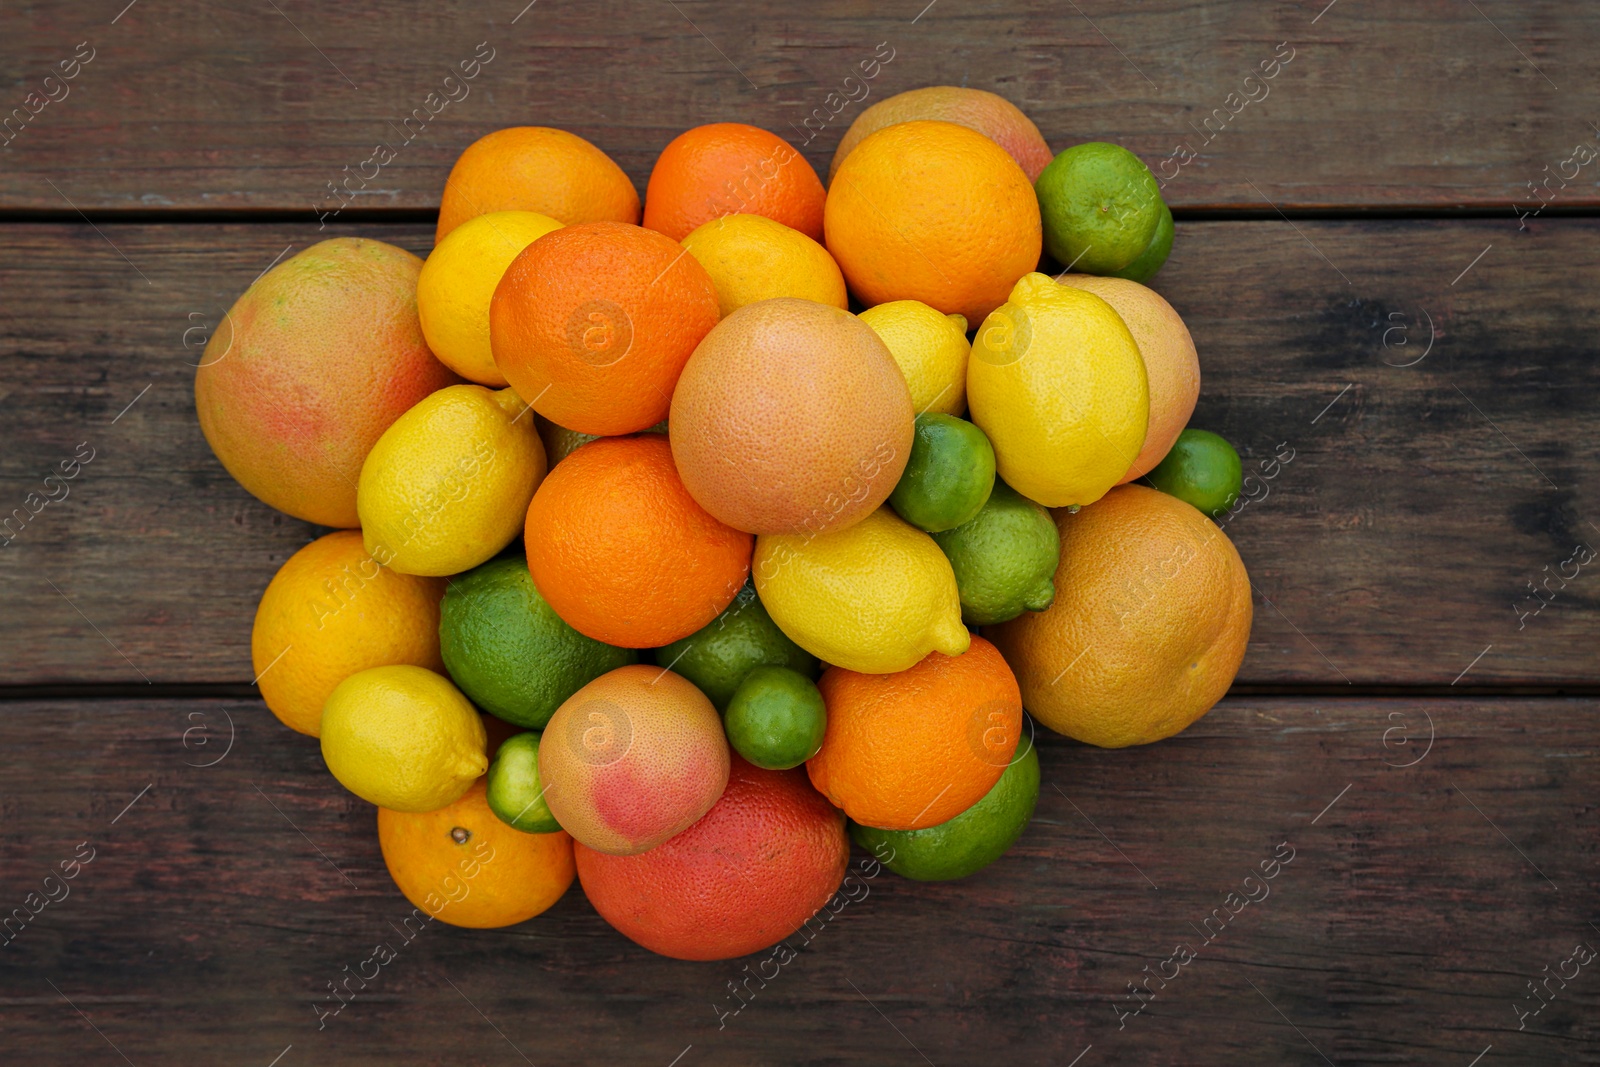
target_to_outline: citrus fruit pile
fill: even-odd
[[[692,128],[664,146],[642,202],[626,174],[594,144],[542,126],[498,130],[465,149],[444,186],[435,245],[426,260],[374,239],[326,239],[271,268],[239,298],[212,339],[195,381],[199,424],[226,470],[266,504],[331,530],[292,555],[264,590],[251,645],[262,698],[283,724],[319,739],[326,766],[347,790],[376,806],[381,850],[397,886],[420,910],[461,927],[504,927],[547,910],[578,878],[595,910],[620,932],[654,952],[692,960],[739,956],[783,940],[836,894],[853,839],[896,873],[921,881],[968,877],[1006,853],[1029,823],[1040,788],[1030,720],[1085,743],[1115,748],[1166,739],[1202,716],[1230,686],[1250,636],[1252,591],[1238,553],[1214,521],[1239,496],[1240,458],[1220,436],[1186,428],[1200,388],[1196,349],[1178,313],[1146,285],[1172,249],[1173,220],[1146,165],[1120,146],[1091,141],[1054,154],[1020,110],[987,91],[932,86],[869,107],[843,137],[825,186],[810,164],[776,134],[734,122]]]

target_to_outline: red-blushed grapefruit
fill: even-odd
[[[843,880],[850,850],[843,816],[812,788],[801,770],[771,771],[757,768],[735,755],[723,797],[697,822],[649,852],[633,856],[611,856],[577,844],[575,851],[578,874],[588,899],[607,922],[630,939],[655,953],[687,961],[735,958],[772,945],[793,933],[834,895]]]
[[[905,379],[881,338],[857,317],[838,308],[796,298],[774,298],[744,306],[720,322],[697,347],[680,376],[669,416],[671,450],[686,489],[708,512],[733,528],[759,534],[815,533],[846,528],[886,501],[903,471],[912,444],[914,412]]]
[[[703,816],[721,796],[728,779],[730,753],[717,712],[708,699],[689,681],[663,668],[634,664],[610,671],[582,687],[558,708],[543,731],[538,752],[539,775],[545,786],[544,800],[561,827],[592,850],[618,855],[632,855],[653,849]]]
[[[951,86],[929,86],[896,94],[866,108],[852,123],[838,145],[829,170],[830,182],[845,158],[866,137],[887,125],[914,120],[940,120],[966,126],[994,140],[1016,161],[1032,183],[1054,156],[1037,127],[1019,108],[1001,96],[975,88]]]
[[[429,393],[461,381],[427,348],[417,315],[416,292],[422,260],[408,251],[368,238],[333,238],[313,245],[270,269],[237,300],[207,343],[195,379],[196,409],[204,436],[225,468],[246,490],[276,509],[325,527],[358,527],[356,484],[367,453],[393,421]]]

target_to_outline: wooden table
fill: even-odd
[[[0,137],[2,512],[22,505],[60,461],[92,454],[75,479],[0,549],[0,808],[5,820],[0,908],[39,911],[0,937],[0,1062],[15,1064],[874,1064],[1600,1063],[1600,966],[1572,963],[1575,945],[1600,946],[1597,569],[1566,562],[1598,545],[1600,165],[1574,150],[1592,144],[1600,8],[1497,0],[1326,3],[911,0],[905,4],[535,2],[354,4],[12,3],[0,15],[6,108],[21,107]],[[572,128],[614,155],[642,189],[655,154],[679,130],[710,120],[747,120],[791,136],[820,171],[861,103],[844,79],[883,42],[891,51],[868,100],[935,82],[988,87],[1021,104],[1057,149],[1087,138],[1124,142],[1156,168],[1179,221],[1175,254],[1155,283],[1189,322],[1205,367],[1197,423],[1234,440],[1251,469],[1284,444],[1296,455],[1230,526],[1257,591],[1253,642],[1233,693],[1183,736],[1148,748],[1108,752],[1046,739],[1039,814],[1010,856],[969,881],[928,886],[881,875],[734,1015],[746,961],[686,964],[651,956],[607,928],[576,889],[543,917],[505,932],[430,927],[334,1018],[316,1008],[409,910],[383,870],[371,811],[327,776],[315,744],[280,727],[255,697],[247,642],[255,600],[279,563],[319,531],[257,503],[211,457],[194,419],[190,379],[206,336],[236,295],[273,262],[329,234],[368,234],[425,254],[444,174],[460,149],[490,129],[529,122]],[[494,54],[477,79],[407,141],[400,125],[482,41]],[[1265,899],[1206,924],[1262,861],[1288,856]],[[345,206],[328,192],[381,142],[397,156]],[[1271,80],[1244,81],[1276,56]]]

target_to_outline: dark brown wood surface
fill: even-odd
[[[1509,220],[1405,222],[1216,222],[1181,224],[1173,259],[1155,282],[1189,323],[1201,354],[1204,382],[1195,422],[1236,442],[1255,476],[1248,503],[1228,524],[1257,589],[1256,621],[1242,683],[1538,684],[1600,681],[1593,641],[1600,577],[1571,561],[1578,544],[1599,550],[1600,369],[1592,341],[1600,324],[1600,288],[1572,282],[1600,268],[1600,224],[1587,220],[1533,221],[1523,233]],[[0,554],[9,611],[0,615],[0,682],[250,682],[249,628],[258,596],[280,563],[316,532],[249,497],[209,453],[193,416],[192,373],[210,326],[273,258],[319,239],[315,225],[17,225],[1,230],[0,287],[8,296],[0,339],[0,409],[7,426],[0,513],[20,506],[48,472],[85,442],[95,452],[62,501],[44,507]],[[358,231],[427,252],[429,227],[368,225]],[[1280,444],[1294,459],[1274,468]]]
[[[406,945],[392,929],[411,911],[392,886],[375,843],[373,808],[347,795],[324,771],[315,742],[283,730],[258,704],[246,701],[16,703],[8,708],[0,779],[6,782],[5,908],[13,907],[87,841],[94,856],[69,887],[0,952],[0,1045],[9,1064],[1583,1064],[1600,1062],[1600,960],[1569,981],[1519,1032],[1527,984],[1559,969],[1578,943],[1599,946],[1594,895],[1600,889],[1593,702],[1546,700],[1229,699],[1180,737],[1156,746],[1109,752],[1047,739],[1041,746],[1044,782],[1036,819],[1012,852],[980,875],[958,883],[917,883],[860,874],[853,899],[736,1016],[727,985],[766,958],[687,964],[654,956],[623,939],[595,914],[576,886],[549,913],[504,932],[433,926]],[[388,940],[400,951],[368,988],[319,1030],[326,989]],[[1188,944],[1196,955],[1138,1016],[1126,987]],[[1196,930],[1263,861],[1292,856],[1228,923]]]
[[[927,1064],[1600,1064],[1600,976],[1593,961],[1572,972],[1575,945],[1600,948],[1598,575],[1577,550],[1598,550],[1600,158],[1575,164],[1578,145],[1600,145],[1594,102],[1600,8],[1551,0],[1049,2],[860,4],[573,3],[337,5],[26,2],[0,7],[0,482],[0,519],[53,490],[43,477],[77,459],[67,494],[0,539],[0,883],[0,1065],[147,1064]],[[556,124],[591,138],[642,188],[661,146],[698,122],[744,120],[790,136],[821,171],[854,115],[890,93],[939,82],[987,87],[1023,105],[1056,149],[1090,138],[1124,142],[1158,170],[1181,219],[1173,258],[1156,282],[1195,334],[1205,377],[1195,424],[1222,432],[1244,453],[1252,500],[1227,524],[1256,586],[1253,640],[1234,694],[1178,738],[1135,750],[1101,751],[1042,735],[1043,791],[1035,820],[1008,857],[962,883],[919,885],[882,871],[739,1011],[730,990],[769,957],[693,965],[653,956],[609,929],[575,887],[547,914],[504,932],[432,927],[404,944],[394,931],[410,910],[382,866],[371,809],[328,776],[315,742],[284,729],[249,692],[249,627],[258,595],[284,558],[320,531],[268,509],[234,484],[206,448],[192,413],[192,366],[226,307],[270,263],[335,233],[378,237],[426,254],[443,177],[465,144],[506,124]],[[327,989],[388,940],[399,957],[326,1025]],[[337,216],[329,185],[360,169],[380,140],[399,151]],[[469,92],[408,131],[404,120],[485,48]],[[1291,850],[1262,900],[1205,927],[1253,871]],[[62,899],[40,907],[46,875],[90,854]],[[894,52],[856,101],[847,78],[882,44]],[[1257,102],[1238,104],[1252,70],[1288,55]]]
[[[744,120],[795,138],[823,170],[846,125],[870,102],[909,88],[948,83],[992,89],[1022,106],[1057,150],[1082,140],[1118,140],[1157,167],[1186,144],[1197,157],[1172,166],[1167,196],[1175,206],[1485,206],[1514,219],[1513,205],[1594,206],[1600,161],[1573,167],[1537,195],[1527,187],[1558,171],[1579,143],[1600,144],[1592,125],[1600,10],[1587,3],[1438,0],[1377,4],[1355,0],[1111,2],[908,0],[868,5],[837,0],[816,4],[495,0],[487,4],[413,2],[368,6],[295,3],[107,2],[11,4],[0,10],[0,64],[9,74],[0,114],[56,93],[0,147],[0,207],[72,215],[82,210],[273,209],[311,215],[337,206],[327,187],[358,171],[381,141],[398,157],[365,183],[353,208],[432,208],[454,157],[472,140],[503,125],[541,124],[573,129],[615,156],[642,189],[657,152],[681,130],[707,121]],[[466,85],[447,91],[444,81],[483,42],[494,56]],[[894,56],[864,88],[843,82],[882,42]],[[86,42],[91,61],[67,83],[43,83]],[[794,133],[817,108],[828,118],[820,133]],[[420,107],[428,124],[408,137],[401,125]],[[1266,63],[1274,78],[1245,84]]]

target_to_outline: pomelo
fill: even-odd
[[[385,429],[427,394],[462,380],[433,356],[423,337],[415,304],[421,258],[378,240],[336,237],[311,246],[267,271],[236,301],[208,342],[195,379],[196,408],[203,433],[223,466],[245,489],[269,505],[304,521],[348,529],[359,525],[356,506],[357,483],[365,457]]]

